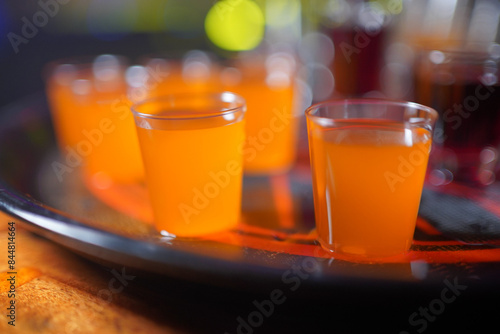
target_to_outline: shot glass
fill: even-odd
[[[84,164],[83,168],[86,184],[96,191],[104,190],[115,185],[140,184],[144,182],[144,168],[142,162],[141,154],[134,124],[134,119],[130,111],[132,103],[124,94],[113,96],[112,99],[90,100],[79,106],[81,113],[87,115],[82,121],[84,139],[77,146],[76,152],[84,155]]]
[[[358,259],[382,258],[404,253],[411,247],[432,139],[432,130],[438,114],[431,108],[414,103],[372,99],[349,99],[345,100],[333,100],[312,105],[306,111],[313,182],[315,215],[318,238],[322,247],[328,251]]]
[[[130,112],[130,103],[127,94],[128,89],[125,77],[127,62],[123,56],[104,54],[92,58],[80,57],[56,61],[46,66],[46,89],[57,139],[62,156],[61,164],[55,165],[54,170],[60,180],[74,168],[83,166],[86,184],[94,190],[101,190],[115,183],[125,184],[143,182],[144,176],[141,157],[134,126],[133,118]]]
[[[244,150],[244,169],[247,174],[273,174],[285,172],[293,166],[296,156],[299,119],[297,111],[301,96],[298,90],[295,59],[292,55],[282,52],[276,52],[264,55],[260,54],[245,56],[227,62],[225,68],[221,70],[220,79],[225,90],[232,91],[244,97],[247,103],[246,128],[247,138]]]
[[[468,45],[420,49],[414,68],[414,100],[438,110],[440,118],[436,126],[434,139],[435,147],[431,155],[429,166],[433,174],[432,182],[437,185],[444,184],[455,181],[477,185],[487,185],[495,182],[495,169],[499,160],[500,134],[500,86],[498,81],[500,60],[500,45],[494,44]]]
[[[198,50],[191,50],[180,54],[176,53],[172,53],[156,55],[151,55],[142,60],[142,62],[147,73],[147,77],[146,81],[148,89],[148,94],[147,98],[154,98],[174,94],[184,94],[214,93],[224,91],[218,77],[219,66],[212,58],[210,54],[206,52]]]
[[[44,71],[45,86],[49,105],[59,146],[63,152],[75,149],[81,141],[86,139],[82,133],[82,125],[87,115],[80,110],[92,101],[115,97],[124,92],[125,83],[122,76],[126,66],[126,59],[120,56],[104,54],[94,57],[78,57],[53,61],[45,66]]]
[[[194,237],[230,229],[237,225],[240,216],[242,188],[242,148],[245,138],[244,124],[245,102],[243,98],[232,92],[169,95],[137,103],[132,108],[146,174],[146,183],[149,191],[156,227],[161,233],[183,237]]]

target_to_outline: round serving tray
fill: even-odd
[[[495,184],[485,189],[476,189],[454,184],[437,188],[426,184],[412,250],[408,254],[372,263],[358,263],[347,261],[322,251],[315,239],[312,189],[307,157],[307,145],[302,134],[297,165],[286,174],[265,176],[245,176],[244,185],[242,222],[238,229],[197,239],[170,238],[157,233],[152,226],[147,208],[147,197],[141,185],[114,188],[103,191],[93,190],[86,185],[77,167],[59,180],[53,169],[53,162],[64,159],[56,145],[49,112],[44,94],[37,94],[7,106],[0,113],[0,209],[22,222],[28,229],[94,261],[110,266],[123,267],[157,277],[169,276],[173,278],[238,289],[263,291],[277,285],[292,286],[300,283],[308,286],[307,292],[341,291],[345,287],[365,287],[382,286],[391,289],[409,285],[422,287],[441,286],[448,277],[460,277],[461,281],[480,281],[483,287],[496,283],[500,267],[500,218],[500,186]]]

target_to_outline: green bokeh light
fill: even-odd
[[[264,36],[265,26],[265,20],[261,9],[254,1],[248,0],[222,0],[213,5],[207,14],[205,21],[205,30],[210,41],[220,48],[232,51],[240,51],[252,49],[259,45]]]

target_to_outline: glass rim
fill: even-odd
[[[209,92],[193,94],[194,93],[189,93],[169,94],[151,98],[134,103],[130,108],[134,116],[146,119],[167,120],[178,121],[197,120],[209,118],[222,117],[226,115],[237,113],[239,110],[243,113],[246,112],[246,100],[241,96],[235,93],[227,91],[217,93]],[[207,98],[225,103],[236,103],[237,106],[218,111],[214,111],[203,115],[186,117],[167,115],[154,115],[138,111],[138,108],[147,104],[155,102],[168,101],[172,101],[172,99],[176,99],[187,100],[194,97],[192,96]],[[223,97],[230,97],[232,101],[224,101]]]
[[[431,115],[431,118],[436,119],[438,118],[438,112],[433,108],[414,102],[410,101],[386,99],[374,98],[337,98],[315,103],[310,106],[304,111],[307,118],[315,121],[322,120],[342,120],[346,118],[320,116],[312,114],[315,111],[323,107],[336,106],[363,105],[376,105],[380,106],[385,105],[395,107],[409,107],[413,109],[424,111]],[[374,119],[374,118],[368,117],[365,119]]]
[[[92,70],[93,63],[97,57],[105,55],[106,56],[111,56],[117,59],[121,67],[126,68],[130,65],[130,59],[126,56],[122,54],[110,53],[96,53],[94,54],[85,54],[77,56],[73,56],[57,58],[51,60],[46,63],[42,66],[42,79],[47,80],[54,72],[58,67],[66,65],[73,66],[78,71]]]
[[[163,60],[168,62],[172,61],[173,63],[177,61],[182,62],[184,59],[190,52],[197,51],[206,55],[207,55],[210,60],[216,60],[216,55],[211,51],[204,50],[196,48],[191,48],[189,49],[173,49],[168,51],[164,51],[152,52],[144,54],[139,57],[139,63],[148,62],[156,59]]]

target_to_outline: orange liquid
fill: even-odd
[[[388,123],[358,124],[351,122],[345,122],[345,126],[327,129],[317,129],[314,125],[310,125],[311,139],[311,159],[314,170],[314,194],[318,237],[323,247],[331,251],[361,257],[384,257],[404,253],[411,247],[431,142],[431,134],[425,129],[405,129],[400,125]]]
[[[89,152],[85,157],[85,172],[90,178],[93,186],[101,189],[110,186],[111,182],[122,183],[138,183],[144,181],[144,173],[141,155],[133,118],[130,108],[131,103],[122,96],[115,95],[113,100],[103,101],[90,101],[86,104],[80,106],[82,113],[86,115],[83,121],[84,126],[82,143],[86,143],[89,148]]]
[[[59,147],[64,151],[67,146],[74,147],[82,138],[82,126],[81,119],[84,116],[77,112],[79,100],[74,96],[69,83],[65,84],[58,83],[55,79],[47,81],[47,86],[46,88],[49,106],[50,108]]]
[[[244,121],[235,122],[223,126],[212,124],[210,119],[186,121],[182,127],[176,126],[163,129],[144,129],[144,124],[136,126],[146,171],[146,178],[154,214],[156,228],[160,231],[164,230],[177,236],[197,236],[232,228],[238,223],[241,207],[242,175],[242,160],[241,149],[244,139]]]
[[[48,81],[47,92],[57,137],[63,158],[63,162],[72,161],[78,161],[85,166],[85,171],[92,181],[91,185],[99,189],[110,185],[110,182],[126,183],[143,181],[144,175],[138,142],[134,127],[133,117],[129,109],[131,104],[126,98],[127,89],[124,81],[118,78],[108,82],[97,81],[88,70],[80,70],[74,73],[74,77],[63,84],[54,79]],[[78,78],[83,85],[78,86],[74,83]]]
[[[147,97],[150,98],[159,97],[167,95],[180,94],[191,94],[209,92],[222,92],[221,84],[216,74],[217,70],[214,65],[208,66],[203,66],[197,70],[195,67],[190,69],[183,68],[181,63],[177,62],[172,62],[168,67],[162,70],[161,76],[150,76],[148,83]],[[156,66],[152,66],[150,71],[160,71],[160,69]]]
[[[294,94],[293,76],[289,74],[288,79],[283,82],[266,83],[266,71],[258,67],[258,63],[251,67],[236,67],[239,72],[235,80],[223,80],[224,90],[230,91],[242,96],[246,101],[247,107],[246,118],[246,133],[247,137],[244,150],[244,166],[245,172],[261,174],[286,171],[293,165],[296,155],[296,140],[298,128],[298,119],[294,114],[293,106]]]
[[[219,67],[213,64],[209,66],[197,65],[190,67],[178,62],[170,62],[169,66],[151,65],[151,70],[162,71],[163,75],[160,79],[151,78],[151,88],[148,94],[149,98],[173,94],[193,94],[207,92],[218,92],[227,91],[235,93],[245,98],[247,107],[247,111],[245,116],[247,140],[243,151],[245,172],[254,173],[265,173],[285,171],[291,167],[295,159],[296,153],[296,140],[298,128],[298,119],[293,114],[294,91],[293,78],[290,73],[287,82],[270,84],[266,83],[266,78],[268,74],[261,63],[241,64],[236,65],[237,74],[235,79],[232,75],[227,76]]]

